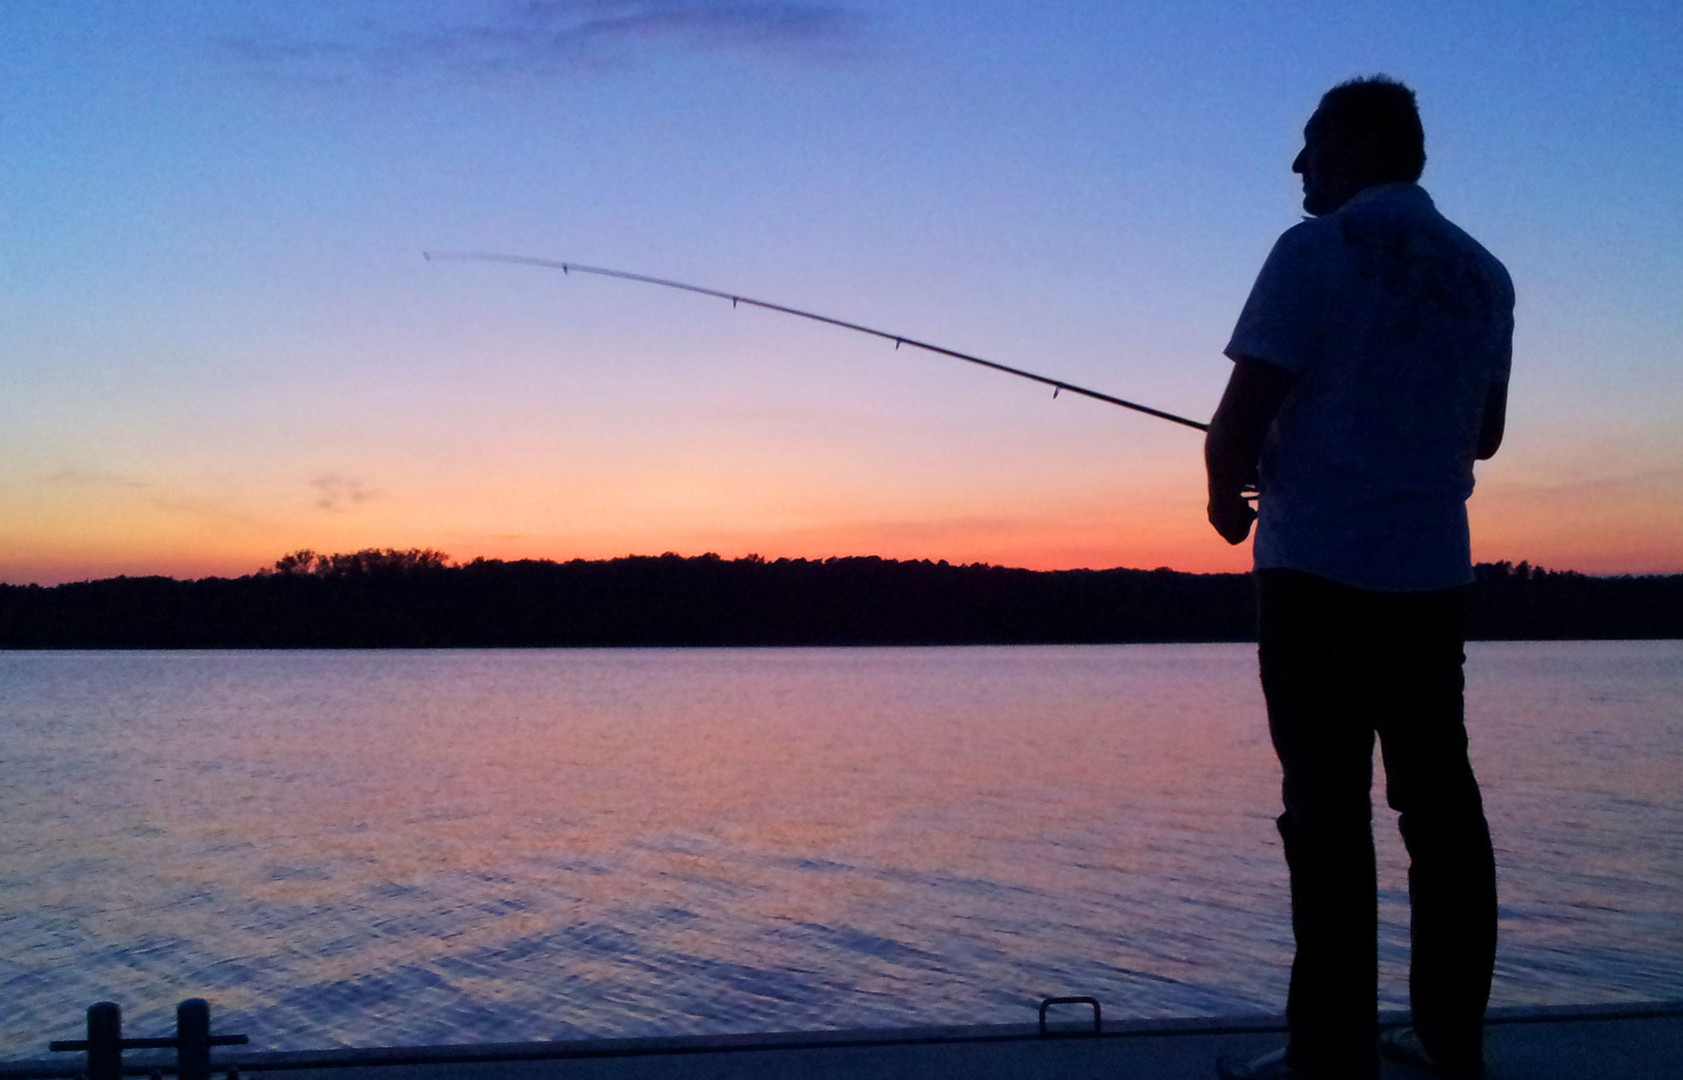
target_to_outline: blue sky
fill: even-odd
[[[1520,293],[1509,446],[1480,471],[1475,554],[1604,572],[1682,570],[1683,360],[1683,90],[1672,72],[1683,49],[1683,16],[1675,4],[712,3],[701,0],[229,4],[156,1],[0,8],[0,474],[0,580],[44,582],[118,573],[245,573],[296,547],[432,546],[455,554],[568,558],[667,550],[814,556],[860,553],[1050,565],[1243,566],[1204,525],[1196,434],[952,363],[713,301],[509,267],[422,262],[423,248],[497,249],[677,277],[878,325],[1199,417],[1209,415],[1228,371],[1220,350],[1268,244],[1300,213],[1290,162],[1319,93],[1348,76],[1384,70],[1416,86],[1428,135],[1427,190],[1508,265]]]

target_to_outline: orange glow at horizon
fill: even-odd
[[[1242,572],[1250,566],[1250,544],[1229,548],[1203,522],[1201,498],[1160,489],[1153,498],[1102,498],[1090,491],[986,497],[972,491],[931,504],[905,492],[870,500],[790,487],[728,489],[675,480],[662,492],[570,492],[515,509],[484,488],[447,498],[383,499],[364,510],[271,517],[235,506],[139,503],[104,507],[61,506],[23,527],[0,525],[0,582],[50,584],[123,575],[239,576],[270,566],[278,557],[303,547],[325,553],[375,547],[425,547],[448,552],[457,563],[474,559],[599,559],[664,553],[818,559],[857,556],[1002,565],[1037,570],[1165,567],[1186,572]],[[1526,560],[1540,567],[1597,574],[1683,572],[1679,548],[1652,538],[1683,534],[1683,513],[1671,505],[1607,493],[1573,492],[1549,497],[1514,489],[1481,490],[1472,503],[1475,561]]]
[[[0,470],[0,582],[48,584],[124,575],[241,576],[301,548],[329,554],[371,548],[432,548],[455,559],[603,559],[665,552],[816,559],[853,556],[991,564],[1039,570],[1122,567],[1222,573],[1249,569],[1250,545],[1226,546],[1205,523],[1202,464],[1195,435],[1146,423],[1118,423],[1113,410],[1063,402],[1032,409],[1014,385],[957,381],[964,408],[949,411],[883,394],[837,400],[859,382],[848,372],[820,369],[815,379],[832,383],[747,409],[730,401],[727,389],[685,387],[665,401],[508,392],[494,413],[422,408],[296,434],[175,450],[173,456],[132,460],[125,469]],[[1610,455],[1548,459],[1508,452],[1479,468],[1479,486],[1470,504],[1476,561],[1504,560],[1596,574],[1683,572],[1683,504],[1672,495],[1666,440],[1656,436],[1625,478],[1577,478]]]

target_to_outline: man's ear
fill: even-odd
[[[1381,136],[1377,131],[1369,130],[1349,136],[1346,143],[1347,151],[1350,155],[1350,166],[1365,180],[1373,180],[1383,176],[1386,172]]]

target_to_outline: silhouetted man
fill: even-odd
[[[1309,122],[1293,170],[1303,176],[1305,221],[1284,233],[1267,258],[1226,350],[1235,366],[1206,441],[1210,522],[1229,543],[1241,543],[1255,520],[1260,666],[1272,740],[1282,765],[1284,811],[1277,821],[1289,870],[1296,951],[1287,1003],[1288,1047],[1256,1062],[1218,1062],[1223,1077],[1364,1080],[1377,1076],[1380,1047],[1457,1079],[1482,1077],[1482,1025],[1495,957],[1495,865],[1478,787],[1468,760],[1462,697],[1464,593],[1472,579],[1466,510],[1475,460],[1492,457],[1502,439],[1512,331],[1513,287],[1501,263],[1438,212],[1417,182],[1424,164],[1423,136],[1412,90],[1377,76],[1329,90]],[[1370,795],[1375,734],[1381,746],[1388,795],[1409,852],[1412,949],[1410,984],[1414,1028],[1378,1033],[1376,1020],[1377,910]],[[1260,493],[1255,513],[1240,491],[1254,475]]]

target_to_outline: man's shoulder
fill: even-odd
[[[1455,249],[1458,253],[1484,263],[1505,282],[1509,280],[1505,267],[1483,244],[1455,222],[1443,214],[1423,188],[1413,183],[1397,183],[1369,189],[1334,214],[1319,220],[1337,223],[1339,237],[1344,243],[1372,244],[1372,231],[1387,232],[1398,227],[1422,230],[1429,234],[1436,245]]]
[[[1311,251],[1337,239],[1337,229],[1332,227],[1329,217],[1306,217],[1282,232],[1276,241],[1274,250],[1295,253]]]
[[[1329,252],[1340,242],[1337,229],[1326,217],[1304,219],[1279,235],[1265,261],[1263,278],[1299,280],[1310,274],[1313,267],[1324,261]]]
[[[1426,192],[1417,185],[1399,183],[1370,189],[1324,220],[1336,225],[1337,241],[1356,270],[1355,279],[1383,279],[1392,290],[1405,280],[1419,284],[1430,282],[1433,295],[1468,287],[1480,294],[1483,308],[1512,310],[1514,293],[1511,279],[1504,265],[1480,242],[1440,212]]]
[[[1437,218],[1447,232],[1451,235],[1466,257],[1478,261],[1511,306],[1514,292],[1513,283],[1505,265],[1478,240],[1448,218],[1437,213]]]

